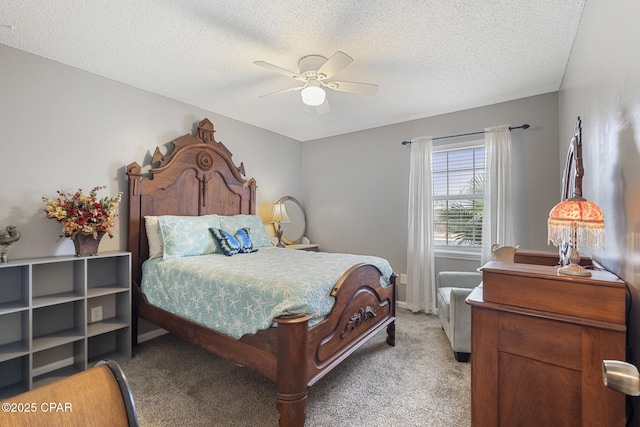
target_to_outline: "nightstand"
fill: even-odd
[[[319,245],[317,244],[293,244],[284,246],[288,249],[292,249],[309,251],[313,251],[318,252],[319,250]]]

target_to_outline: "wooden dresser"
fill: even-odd
[[[625,360],[625,339],[626,287],[624,282],[610,272],[594,270],[591,277],[559,276],[554,266],[516,263],[512,264],[490,262],[483,267],[483,283],[466,300],[472,307],[471,379],[472,393],[472,425],[477,427],[490,426],[625,426],[625,395],[604,387],[602,376],[602,359]],[[527,259],[536,262],[536,256]]]

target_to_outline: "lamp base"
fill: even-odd
[[[588,277],[593,274],[580,265],[578,264],[569,264],[568,266],[562,267],[558,269],[558,273],[560,274],[576,276]]]
[[[276,245],[276,247],[285,248],[285,246],[281,240],[283,233],[283,231],[280,225],[280,223],[278,223],[278,227],[276,229],[276,237],[278,238],[278,242]]]
[[[592,275],[590,271],[587,270],[579,264],[581,258],[578,251],[575,247],[571,245],[571,250],[569,258],[569,265],[565,266],[558,269],[558,273],[561,274],[576,276],[588,277]]]

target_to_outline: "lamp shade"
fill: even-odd
[[[323,88],[319,86],[318,82],[309,81],[307,86],[301,92],[303,103],[309,106],[317,106],[321,105],[325,102],[326,94]]]
[[[548,223],[548,238],[556,247],[565,242],[570,243],[574,248],[586,246],[593,248],[600,248],[604,247],[604,214],[596,204],[581,198],[572,198],[559,203],[553,207],[549,214]]]
[[[275,223],[287,223],[291,222],[291,220],[287,213],[285,205],[282,203],[274,203],[272,213],[272,219],[268,222]]]

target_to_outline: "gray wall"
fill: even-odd
[[[190,131],[201,118],[209,117],[216,127],[216,138],[230,148],[236,162],[245,162],[248,177],[255,177],[258,183],[258,214],[269,217],[271,203],[284,195],[294,196],[306,206],[309,226],[307,234],[325,250],[379,255],[389,259],[396,272],[404,273],[406,269],[406,230],[409,148],[399,144],[403,140],[427,134],[435,136],[476,131],[495,124],[532,124],[531,130],[512,133],[517,168],[523,170],[516,179],[519,196],[519,241],[523,247],[546,248],[544,218],[556,199],[544,191],[551,184],[556,187],[558,171],[545,153],[558,151],[557,128],[557,94],[553,93],[497,105],[383,127],[304,144],[240,122],[15,49],[0,44],[0,142],[4,161],[0,173],[3,189],[0,195],[0,228],[13,223],[22,231],[22,239],[10,248],[9,259],[73,253],[73,246],[68,239],[58,240],[60,224],[44,217],[41,196],[54,196],[56,189],[72,190],[108,184],[110,194],[126,190],[125,166],[134,160],[147,167],[156,145],[168,150],[168,142]],[[472,270],[480,264],[478,258],[447,255],[435,260],[438,269]],[[126,249],[126,198],[120,209],[121,216],[114,239],[103,239],[99,250]]]
[[[640,366],[640,74],[640,55],[638,55],[640,4],[637,0],[620,0],[612,2],[596,1],[587,2],[559,95],[560,129],[560,158],[563,163],[577,116],[581,116],[583,125],[583,154],[585,170],[582,193],[589,200],[598,204],[605,214],[606,249],[594,252],[592,256],[627,282],[631,295],[630,317],[628,327],[629,343],[631,348],[630,359],[636,366]],[[632,425],[640,425],[640,398],[633,397],[636,416]]]
[[[108,193],[126,192],[125,166],[134,161],[147,166],[156,146],[167,149],[171,140],[190,132],[201,119],[208,117],[216,128],[216,140],[223,142],[232,153],[237,166],[244,161],[247,178],[254,177],[258,184],[258,213],[268,218],[271,211],[271,204],[283,195],[291,195],[302,200],[302,143],[244,123],[153,94],[0,44],[0,144],[2,155],[0,170],[0,228],[10,224],[16,225],[22,233],[21,239],[10,248],[9,259],[73,253],[73,245],[67,238],[57,242],[61,229],[59,223],[44,217],[41,196],[53,197],[57,188],[73,191],[80,187],[87,190],[97,185],[108,185]],[[120,221],[113,239],[103,239],[99,251],[126,249],[126,200],[122,200]]]
[[[549,211],[559,200],[561,188],[558,167],[558,101],[556,92],[524,99],[317,140],[303,143],[303,174],[305,205],[309,222],[308,235],[326,251],[361,253],[381,256],[388,259],[397,273],[406,273],[406,266],[409,147],[401,145],[401,141],[424,135],[439,136],[479,131],[490,126],[504,124],[516,126],[526,123],[532,125],[528,131],[517,130],[512,132],[517,212],[517,236],[519,247],[540,250],[555,250],[548,246],[546,222]],[[479,267],[479,259],[453,261],[449,255],[436,263],[437,268],[468,270]]]

